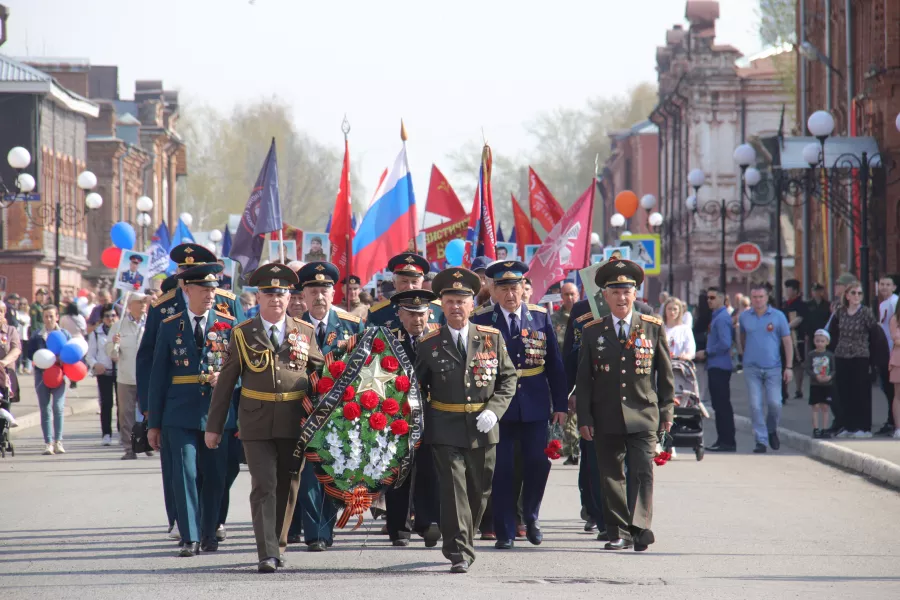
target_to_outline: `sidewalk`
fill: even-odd
[[[812,438],[811,410],[808,404],[808,382],[804,382],[804,399],[793,399],[795,383],[789,385],[790,397],[782,409],[779,431],[779,438],[783,444],[818,459],[872,478],[900,489],[900,440],[878,436],[868,439],[842,439],[816,440]],[[735,373],[731,380],[731,400],[734,408],[739,447],[746,445],[752,447],[753,443],[748,394],[743,374]],[[873,385],[873,432],[878,430],[887,418],[887,401],[880,387]],[[709,408],[706,388],[706,373],[704,368],[700,368],[697,373],[701,380],[701,392]],[[715,443],[715,439],[706,439],[707,444]]]
[[[11,411],[19,426],[10,430],[14,438],[18,432],[31,427],[40,426],[40,415],[37,397],[34,386],[34,375],[24,374],[19,374],[20,394],[20,402],[12,404]],[[89,411],[99,411],[97,382],[95,378],[89,376],[77,384],[76,389],[66,389],[65,416],[70,416]],[[99,417],[98,419],[98,432],[99,430]]]

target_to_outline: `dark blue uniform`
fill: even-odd
[[[366,327],[377,326],[382,326],[392,330],[402,326],[397,313],[398,309],[396,305],[392,304],[389,299],[376,304],[371,307],[366,322]],[[439,301],[432,301],[429,306],[430,312],[428,320],[428,324],[442,324],[444,319],[441,305]]]
[[[144,280],[144,276],[137,271],[133,272],[129,270],[125,271],[121,274],[120,281],[128,284],[134,287],[135,290],[139,290],[143,285]]]
[[[520,305],[520,334],[515,336],[510,334],[509,324],[499,304],[491,309],[487,307],[478,310],[472,320],[476,324],[492,326],[500,330],[511,358],[519,374],[516,393],[500,422],[500,441],[497,448],[497,459],[492,492],[495,533],[499,542],[514,541],[516,533],[517,492],[514,488],[515,441],[521,445],[523,476],[522,500],[523,516],[526,526],[536,523],[551,465],[544,451],[547,445],[548,426],[551,412],[567,412],[567,392],[564,366],[554,331],[546,309],[537,305],[525,304]]]
[[[299,535],[301,523],[305,543],[310,544],[317,541],[323,541],[329,546],[333,541],[333,532],[336,519],[337,505],[325,495],[323,487],[316,477],[316,465],[307,461],[301,475],[299,495],[288,535]],[[325,368],[333,362],[342,359],[346,353],[348,347],[355,345],[356,338],[365,328],[359,317],[332,307],[324,321],[326,328],[320,340],[316,331],[317,342],[325,358]],[[309,313],[305,312],[301,319],[316,326]]]
[[[162,430],[162,454],[169,457],[169,479],[176,509],[178,527],[183,542],[192,543],[213,539],[218,525],[227,472],[227,448],[208,449],[203,441],[212,389],[203,377],[210,367],[222,363],[231,327],[237,323],[232,315],[212,309],[207,314],[202,348],[198,348],[194,341],[193,325],[189,320],[187,310],[165,318],[159,327],[147,395],[149,399],[149,427]],[[215,323],[222,323],[229,328],[217,332]],[[221,345],[218,353],[212,343]],[[218,336],[216,340],[209,340],[210,335]]]

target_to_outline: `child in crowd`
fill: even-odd
[[[809,404],[812,408],[813,437],[818,439],[830,437],[826,431],[829,412],[835,392],[835,359],[833,353],[826,349],[830,342],[830,333],[824,329],[820,329],[815,332],[813,340],[816,351],[808,353],[806,360],[805,369],[810,378],[809,389]]]

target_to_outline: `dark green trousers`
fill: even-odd
[[[655,432],[648,431],[628,434],[607,434],[597,433],[593,439],[601,477],[604,519],[610,540],[619,539],[630,539],[641,530],[650,529],[652,520],[653,482],[653,458],[658,437]],[[627,481],[625,470],[626,459],[628,468]]]

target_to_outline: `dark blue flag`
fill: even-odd
[[[227,222],[224,231],[222,250],[222,256],[229,256],[231,251],[232,243],[232,237]]]
[[[234,237],[229,257],[241,264],[242,275],[246,277],[258,267],[265,240],[265,234],[282,229],[282,222],[278,183],[276,149],[274,137],[255,185],[251,193]]]
[[[512,243],[516,242],[516,232],[515,227],[513,227],[508,242]]]
[[[333,213],[330,213],[329,216],[327,224],[325,229],[325,233],[330,233],[331,226]]]
[[[498,224],[497,235],[497,241],[500,242],[505,242],[504,235],[502,229],[502,225]]]

